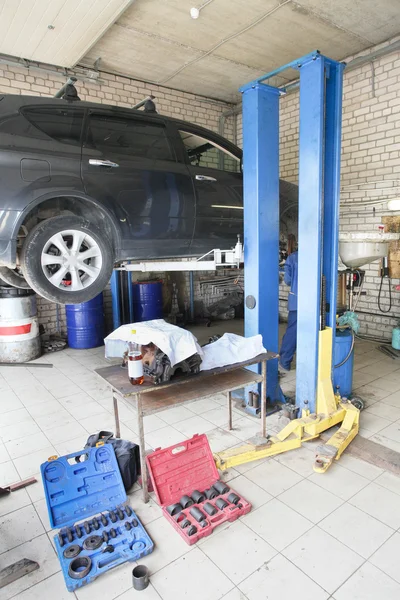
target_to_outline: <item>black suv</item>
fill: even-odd
[[[89,300],[103,290],[109,280],[115,263],[127,259],[151,259],[200,255],[212,249],[232,247],[243,228],[241,150],[224,138],[204,128],[151,112],[85,102],[70,102],[62,99],[25,96],[0,95],[0,279],[16,287],[31,287],[40,295],[54,302],[72,304]],[[281,198],[288,207],[297,197],[297,187],[281,181]]]

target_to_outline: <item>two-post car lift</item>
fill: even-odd
[[[291,421],[276,436],[268,436],[215,455],[217,466],[222,469],[281,453],[301,446],[302,442],[317,438],[323,431],[341,423],[340,427],[328,442],[318,447],[314,470],[324,472],[341,454],[359,431],[359,410],[346,399],[334,394],[332,382],[332,356],[335,339],[339,216],[339,195],[343,64],[325,57],[318,52],[314,52],[243,86],[243,99],[244,243],[245,277],[245,336],[261,333],[267,350],[278,352],[279,266],[279,96],[285,91],[264,83],[287,69],[296,69],[300,75],[299,110],[299,227],[298,305],[296,375],[296,404],[300,417]],[[267,397],[273,402],[281,399],[277,360],[268,361],[267,382]]]

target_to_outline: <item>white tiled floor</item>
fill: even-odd
[[[154,498],[145,506],[137,485],[129,495],[129,501],[155,542],[155,552],[142,560],[150,569],[152,585],[139,597],[145,600],[285,600],[294,595],[301,600],[375,600],[378,596],[387,600],[400,598],[398,559],[400,551],[400,478],[347,454],[324,475],[314,474],[312,466],[316,442],[309,442],[300,449],[273,458],[240,465],[224,473],[225,480],[253,504],[252,511],[238,521],[220,527],[209,537],[190,547],[170,528]],[[39,465],[52,454],[65,454],[81,448],[89,434],[99,430],[114,428],[110,392],[92,371],[106,364],[102,348],[85,351],[68,350],[39,359],[54,364],[54,369],[0,367],[0,485],[33,475],[38,477],[39,483],[0,499],[0,569],[24,557],[39,561],[40,569],[1,590],[1,599],[44,600],[75,598],[82,600],[88,598],[128,600],[137,596],[131,585],[132,564],[126,563],[73,594],[66,590],[54,548],[39,472]],[[361,434],[400,452],[400,365],[378,352],[374,344],[359,342],[356,347],[354,379],[357,393],[365,399],[367,408],[361,415]],[[220,395],[209,399],[180,406],[147,418],[145,424],[147,446],[151,448],[173,444],[195,433],[206,432],[212,449],[216,452],[239,444],[259,430],[260,422],[234,409],[234,431],[226,432],[226,399]],[[122,436],[137,442],[135,414],[121,406]],[[294,392],[295,374],[289,374],[282,382],[285,393]],[[279,417],[275,415],[267,420],[269,429],[279,427]]]

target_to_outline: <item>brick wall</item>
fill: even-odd
[[[342,156],[341,169],[341,209],[340,230],[367,232],[377,231],[383,215],[400,213],[389,213],[386,204],[388,199],[400,196],[400,52],[395,52],[356,69],[346,72],[344,76]],[[393,327],[400,317],[400,293],[392,290],[392,309],[387,316],[378,309],[379,277],[379,262],[365,266],[366,275],[364,289],[367,295],[361,297],[357,308],[363,333],[375,336],[389,338]],[[280,176],[292,182],[298,181],[298,93],[293,93],[281,98],[280,115]],[[381,304],[384,309],[389,308],[388,282],[384,280]],[[242,144],[241,114],[237,122],[238,144]],[[282,284],[279,296],[286,298],[288,289]],[[287,303],[283,300],[280,304],[281,313],[285,313]],[[392,288],[400,282],[392,279]],[[388,44],[382,44],[374,49],[382,47]]]
[[[232,109],[232,105],[191,94],[169,89],[119,76],[101,72],[98,81],[82,81],[79,75],[76,87],[81,100],[130,107],[137,103],[150,94],[154,95],[158,112],[173,117],[178,118],[204,126],[218,133],[220,115],[226,111]],[[0,93],[20,94],[49,97],[54,95],[66,81],[66,76],[58,70],[48,71],[41,69],[0,64]],[[62,332],[66,332],[65,311],[63,306],[58,307],[42,298],[38,298],[38,308],[39,320],[49,334],[56,331],[58,325]],[[107,330],[111,328],[112,324],[111,313],[111,293],[108,287],[104,292],[104,300]],[[223,135],[234,142],[235,130],[235,117],[226,117]],[[183,302],[188,301],[186,292]]]

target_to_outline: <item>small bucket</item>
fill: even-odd
[[[147,567],[143,565],[140,565],[135,567],[132,571],[133,588],[138,591],[144,590],[148,587],[149,583],[149,572]]]

